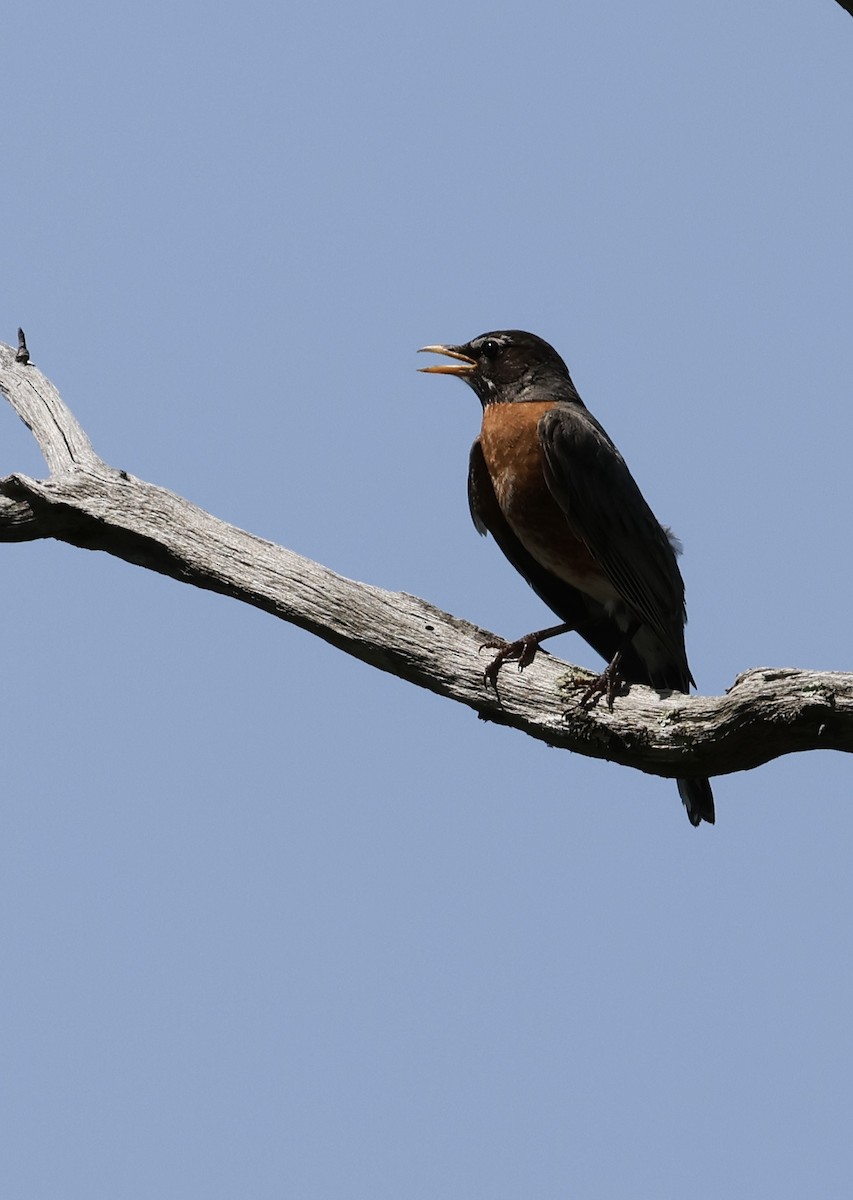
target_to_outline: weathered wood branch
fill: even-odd
[[[87,549],[100,550],[187,583],[233,597],[301,627],[363,661],[473,708],[482,718],[511,726],[551,745],[665,776],[717,775],[752,768],[784,754],[811,749],[853,750],[853,674],[757,668],[743,673],[724,697],[687,697],[634,686],[618,699],[612,713],[603,704],[588,712],[576,700],[591,675],[542,652],[523,675],[506,668],[502,674],[500,698],[483,686],[481,645],[495,636],[410,595],[392,592],[344,578],[324,566],[223,522],[174,493],[115,469],[102,461],[53,386],[32,364],[16,360],[15,350],[0,344],[0,387],[34,435],[52,473],[42,481],[16,474],[0,480],[0,542],[53,538]]]

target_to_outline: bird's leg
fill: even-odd
[[[585,707],[602,695],[606,696],[608,710],[612,711],[617,685],[621,682],[619,674],[619,668],[625,651],[631,643],[640,626],[640,621],[634,621],[626,632],[622,641],[610,662],[600,674],[586,689],[579,702],[581,707]]]
[[[484,681],[487,687],[491,686],[496,692],[499,672],[505,662],[516,661],[518,665],[518,670],[522,671],[531,664],[542,641],[572,630],[575,626],[565,623],[530,633],[512,642],[498,641],[489,641],[482,643],[479,649],[498,649],[498,654],[484,671]]]

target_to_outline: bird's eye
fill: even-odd
[[[493,359],[499,353],[499,343],[493,339],[488,339],[481,345],[481,356],[487,359]]]

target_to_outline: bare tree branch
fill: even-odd
[[[847,12],[853,16],[853,2],[850,0],[837,0],[840,6]]]
[[[184,582],[233,597],[301,627],[367,663],[473,708],[482,718],[509,725],[551,745],[669,777],[717,775],[752,768],[784,754],[811,749],[853,750],[853,675],[782,669],[754,669],[742,674],[724,697],[689,697],[632,686],[609,713],[603,705],[587,712],[576,701],[592,676],[543,652],[522,676],[510,669],[502,673],[500,698],[484,687],[479,648],[495,636],[406,593],[394,593],[344,578],[324,566],[223,522],[173,493],[115,469],[103,462],[51,383],[31,363],[16,360],[15,350],[0,344],[0,389],[33,433],[50,468],[50,478],[40,481],[16,474],[0,480],[0,542],[54,538],[85,549],[100,550]]]

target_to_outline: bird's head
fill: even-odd
[[[421,368],[424,373],[456,375],[470,385],[483,404],[535,400],[545,398],[579,400],[565,362],[547,342],[533,334],[517,330],[487,332],[462,345],[428,345],[420,351],[440,354],[455,361]]]

